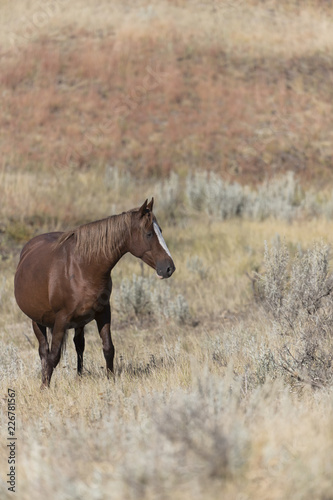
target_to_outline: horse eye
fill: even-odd
[[[149,231],[146,235],[148,239],[151,239],[153,235],[153,234],[152,230],[150,233]]]

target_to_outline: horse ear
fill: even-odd
[[[140,216],[143,217],[147,212],[148,199],[146,199],[142,206],[139,209]]]
[[[148,205],[147,204],[147,208],[152,212],[153,210],[154,200],[153,196],[152,198]]]

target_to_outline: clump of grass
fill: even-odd
[[[238,418],[230,419],[227,412],[230,404],[237,415],[237,403],[228,391],[227,385],[219,384],[214,376],[206,372],[195,380],[193,390],[189,393],[180,397],[176,394],[171,398],[170,406],[164,408],[157,418],[159,432],[182,450],[184,456],[188,454],[193,455],[188,464],[189,467],[193,459],[199,467],[213,480],[227,480],[234,476],[241,474],[246,465],[249,450],[248,433]]]
[[[187,301],[185,297],[181,294],[173,295],[168,290],[167,294],[170,297],[166,304],[165,308],[162,308],[163,314],[166,318],[174,321],[179,324],[183,325],[190,322],[191,316],[189,306]],[[157,303],[164,301],[165,297],[157,296]]]
[[[278,350],[278,362],[280,366],[289,377],[295,381],[309,383],[314,387],[321,387],[333,384],[333,335],[333,309],[331,296],[333,292],[333,276],[329,270],[329,246],[322,243],[317,243],[303,253],[297,253],[295,257],[291,259],[287,248],[285,244],[278,243],[270,249],[266,244],[264,260],[266,273],[259,277],[259,292],[262,298],[264,307],[272,319],[275,334],[281,338],[281,344]]]
[[[23,374],[23,363],[19,353],[19,349],[13,345],[3,341],[0,341],[0,362],[1,364],[0,379],[8,379],[14,381]]]
[[[302,195],[301,188],[298,180],[296,180],[293,172],[287,172],[285,175],[265,182],[258,187],[257,191],[252,191],[247,198],[244,213],[252,218],[262,220],[271,217],[279,218],[287,220],[291,220],[298,216],[300,203]]]
[[[137,316],[148,314],[152,314],[152,307],[150,287],[150,280],[133,274],[132,279],[130,280],[126,278],[121,282],[119,290],[114,292],[114,297],[115,305],[120,314],[129,316],[130,317],[134,315]]]
[[[147,278],[133,274],[132,280],[126,278],[121,281],[119,289],[114,291],[114,300],[117,311],[123,319],[130,319],[134,317],[141,319],[150,317],[155,319],[162,317],[167,319],[171,319],[180,324],[184,324],[188,322],[191,317],[188,304],[185,298],[182,294],[173,295],[171,288],[166,284],[160,287],[156,286],[151,278]]]
[[[242,214],[243,210],[244,196],[244,189],[237,183],[230,184],[223,181],[222,178],[213,173],[209,173],[205,171],[193,173],[189,175],[186,180],[186,195],[189,206],[199,211],[205,211],[207,214],[214,215],[222,219],[230,218]]]
[[[178,222],[180,215],[180,209],[182,201],[182,191],[179,176],[176,172],[172,171],[169,177],[161,182],[157,183],[154,187],[154,194],[158,203],[158,211],[162,213],[163,218],[170,223]]]
[[[186,180],[186,197],[189,207],[199,211],[203,211],[210,215],[217,217],[223,220],[236,217],[242,217],[263,220],[269,217],[273,217],[288,220],[295,218],[298,214],[301,200],[301,190],[299,182],[296,180],[293,173],[289,172],[278,178],[267,181],[260,185],[256,189],[252,189],[248,186],[242,186],[237,183],[229,183],[225,181],[219,176],[214,173],[210,173],[206,171],[200,171],[189,175]]]
[[[204,265],[203,259],[201,259],[198,255],[194,255],[194,256],[188,258],[186,262],[186,266],[189,271],[199,276],[200,279],[203,280],[207,279],[208,275],[209,275],[209,271],[208,267]]]
[[[202,171],[197,171],[187,176],[184,191],[184,196],[187,206],[191,209],[224,220],[237,217],[262,221],[271,217],[284,220],[291,221],[304,216],[311,217],[323,216],[329,219],[332,218],[333,210],[332,193],[325,193],[321,196],[311,189],[303,189],[299,181],[291,170],[280,176],[274,177],[254,187],[227,182],[214,172]]]

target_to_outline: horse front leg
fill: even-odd
[[[97,313],[95,318],[100,336],[102,340],[103,347],[103,351],[106,362],[106,367],[107,377],[113,376],[113,367],[114,357],[115,351],[111,336],[111,327],[110,329],[111,317],[110,304],[107,304],[102,311]]]
[[[80,377],[82,375],[83,361],[83,355],[85,347],[84,328],[85,327],[79,327],[75,328],[74,342],[77,354],[77,373]]]

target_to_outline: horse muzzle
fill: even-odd
[[[161,279],[165,279],[171,277],[175,270],[176,269],[174,264],[172,260],[166,260],[168,261],[158,262],[156,266],[156,270],[157,276]]]

